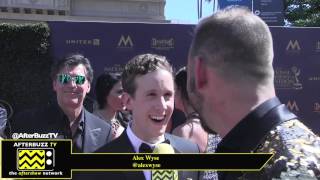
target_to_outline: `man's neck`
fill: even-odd
[[[82,106],[81,106],[77,108],[76,109],[72,108],[61,107],[61,108],[68,118],[70,122],[72,122],[77,119],[80,115],[82,111],[83,107],[82,109]]]
[[[220,127],[220,132],[217,133],[223,137],[227,134],[245,117],[251,112],[253,111],[260,105],[267,100],[276,96],[273,94],[267,94],[261,95],[257,94],[256,96],[251,96],[253,95],[247,96],[243,96],[236,99],[238,100],[229,100],[227,101],[231,103],[226,103],[224,114],[220,114],[222,115],[220,119],[224,121],[223,124],[225,125]]]
[[[153,144],[155,144],[159,142],[160,141],[161,141],[165,140],[164,135],[163,133],[162,135],[155,137],[148,137],[139,131],[135,126],[133,121],[132,120],[131,126],[130,126],[132,131],[134,134],[136,136],[141,140],[148,143]]]
[[[187,116],[195,112],[195,110],[188,104],[189,105],[185,105],[184,108],[185,109],[184,113],[186,117],[189,117]]]
[[[116,114],[116,111],[115,111],[110,108],[105,108],[103,109],[99,109],[98,112],[102,117],[103,115],[103,118],[109,121],[110,121],[115,118]]]

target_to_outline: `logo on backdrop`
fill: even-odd
[[[259,16],[261,13],[261,11],[259,10],[255,10],[254,13],[255,15]]]
[[[291,100],[293,101],[289,100],[287,103],[287,108],[295,113],[298,113],[300,110],[295,100]]]
[[[320,113],[320,103],[319,102],[315,102],[317,103],[314,103],[313,112],[318,113]]]
[[[316,43],[316,52],[320,52],[320,42],[319,39]]]
[[[119,64],[114,64],[114,65],[110,67],[110,66],[105,67],[104,70],[105,72],[114,73],[119,73],[123,72],[123,68],[125,68]]]
[[[295,66],[294,66],[289,69],[279,68],[275,68],[275,85],[276,89],[290,89],[301,90],[303,87],[302,83],[300,82],[299,77],[301,73],[301,70]]]
[[[130,36],[130,35],[125,36],[123,35],[122,34],[118,42],[117,47],[120,48],[126,48],[124,49],[129,48],[133,48],[134,44],[131,37]]]
[[[300,69],[296,68],[298,67],[293,66],[291,69],[292,74],[293,72],[294,77],[294,81],[293,83],[294,89],[302,89],[302,85],[301,82],[300,82],[298,77],[300,76],[300,71],[301,73]]]
[[[311,78],[310,76],[308,80],[311,81],[320,81],[320,76],[312,76]]]
[[[301,49],[301,48],[300,44],[298,40],[290,40],[287,45],[286,47],[286,51],[292,53],[299,53]]]
[[[78,39],[68,39],[64,42],[68,45],[75,45],[90,46],[100,46],[101,44],[101,43],[100,39],[94,38],[96,39],[82,39],[84,40]]]
[[[151,48],[153,48],[157,50],[169,50],[174,48],[174,38],[165,39],[161,39],[153,38],[151,40]]]

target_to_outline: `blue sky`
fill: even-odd
[[[173,23],[178,23],[195,24],[198,22],[197,11],[197,0],[166,0],[165,11],[165,15],[167,20],[172,20]],[[212,14],[213,5],[212,1],[210,4],[204,0],[203,1],[203,17],[207,16],[211,14]]]

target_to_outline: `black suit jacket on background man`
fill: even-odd
[[[53,104],[36,109],[26,111],[19,113],[13,117],[12,122],[12,133],[40,133],[44,134],[49,133],[59,133],[58,139],[64,139],[66,134],[65,129],[66,123],[66,117],[63,112],[57,104]],[[111,141],[111,126],[105,122],[89,112],[83,108],[84,118],[84,125],[83,148],[83,152],[93,152],[107,143]]]
[[[144,180],[145,178],[143,171],[119,171],[117,172],[92,172],[87,174],[87,172],[83,174],[79,177],[73,176],[77,179],[85,180],[92,179],[100,179],[131,180]],[[99,149],[97,152],[102,153],[135,153],[134,149],[127,135],[126,131],[123,132],[119,138],[118,138]],[[168,134],[165,134],[165,139],[169,140],[171,145],[174,149],[176,153],[199,153],[199,149],[197,145],[187,140],[183,139],[179,137]],[[199,177],[199,171],[178,171],[179,179],[183,179],[197,180]],[[114,163],[112,162],[105,162],[108,163]]]

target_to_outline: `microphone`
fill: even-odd
[[[150,179],[163,179],[178,180],[178,171],[176,170],[152,170],[152,178]],[[162,154],[174,154],[175,152],[173,148],[170,144],[165,143],[161,143],[157,145],[156,145],[153,151],[153,153]]]
[[[173,147],[169,144],[165,143],[161,143],[157,145],[156,145],[153,151],[153,153],[162,154],[173,154],[175,153]]]

